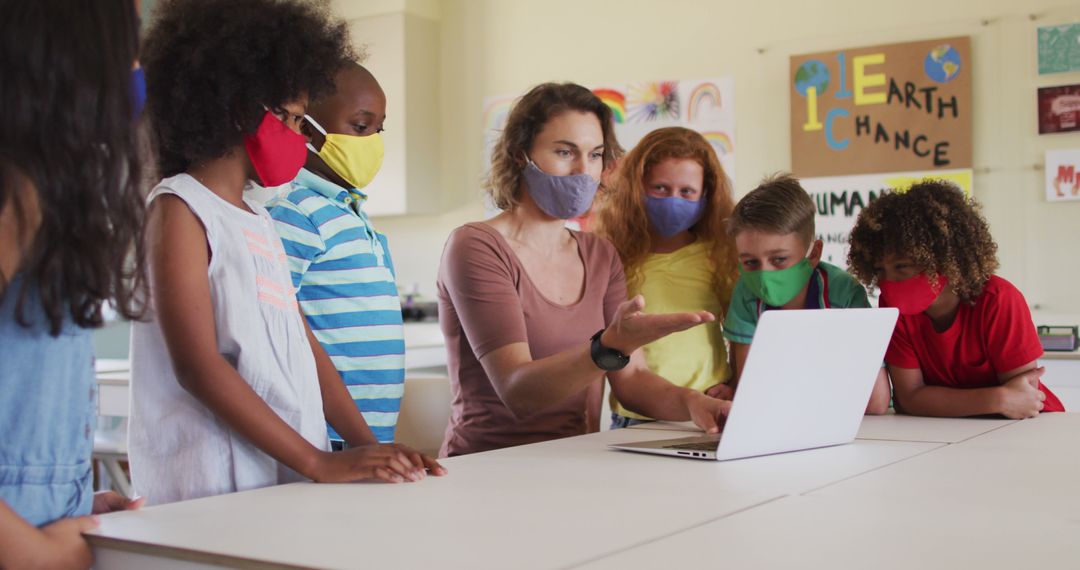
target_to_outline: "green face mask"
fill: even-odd
[[[808,282],[813,270],[807,258],[803,258],[801,261],[790,267],[779,270],[767,271],[761,270],[749,272],[740,265],[741,278],[750,292],[771,307],[780,307],[791,301]]]

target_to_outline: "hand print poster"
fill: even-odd
[[[1046,200],[1051,202],[1062,201],[1073,201],[1080,200],[1080,149],[1055,149],[1046,151],[1045,161]]]

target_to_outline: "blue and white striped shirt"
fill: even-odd
[[[361,207],[366,197],[355,190],[349,191],[302,168],[290,191],[270,201],[268,208],[283,242],[299,303],[314,334],[326,350],[371,429],[380,442],[392,442],[404,388],[404,333],[400,300],[396,286],[394,269],[385,235],[375,231]],[[342,439],[329,425],[330,439]]]

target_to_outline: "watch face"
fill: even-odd
[[[606,371],[615,371],[624,368],[629,361],[629,357],[624,355],[616,350],[604,347],[600,343],[600,338],[604,330],[602,329],[592,337],[591,355],[594,362],[598,367]]]
[[[627,358],[626,360],[619,355],[608,352],[604,352],[599,355],[598,363],[601,368],[605,370],[618,370],[625,366]]]

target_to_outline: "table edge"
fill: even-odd
[[[287,564],[279,562],[244,557],[221,553],[216,553],[196,550],[180,547],[148,543],[135,540],[119,538],[97,534],[86,534],[84,537],[93,548],[114,550],[189,562],[214,565],[243,570],[256,569],[291,570],[306,570],[314,567]]]

